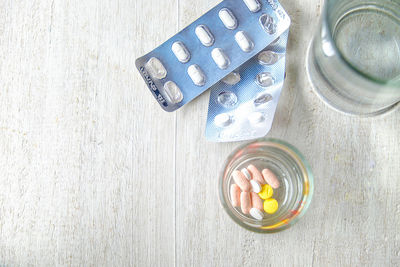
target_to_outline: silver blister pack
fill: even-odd
[[[205,14],[154,50],[136,60],[136,66],[150,91],[163,109],[167,111],[175,111],[198,96],[208,89],[212,88],[209,107],[206,135],[209,140],[221,142],[226,141],[236,141],[257,138],[266,134],[270,128],[282,86],[285,69],[285,57],[287,37],[290,24],[290,18],[277,0],[224,0]],[[260,64],[260,58],[265,61]]]

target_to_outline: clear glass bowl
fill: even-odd
[[[289,144],[283,141],[275,139],[263,139],[241,146],[232,152],[225,162],[220,175],[219,184],[219,190],[220,200],[222,205],[230,217],[237,223],[247,229],[255,232],[268,233],[278,232],[288,228],[298,221],[304,214],[308,208],[312,199],[313,191],[313,176],[309,165],[297,149]],[[277,200],[279,204],[279,208],[277,212],[273,214],[266,214],[263,220],[256,220],[249,215],[244,215],[239,208],[234,208],[231,203],[230,192],[230,186],[234,182],[231,174],[235,170],[240,170],[248,166],[249,164],[253,164],[260,170],[267,168],[275,173],[280,182],[280,187],[274,190],[273,198]]]

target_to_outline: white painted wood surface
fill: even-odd
[[[305,73],[304,60],[306,49],[321,10],[321,0],[281,1],[292,18],[287,64],[287,79],[270,136],[283,139],[297,146],[311,163],[315,176],[315,195],[308,213],[297,225],[279,234],[263,235],[246,231],[232,222],[218,204],[217,181],[222,161],[239,143],[221,144],[207,142],[204,137],[208,98],[208,92],[174,114],[161,111],[134,68],[134,59],[151,50],[219,2],[215,0],[182,0],[24,1],[2,0],[0,8],[0,266],[292,266],[400,266],[400,109],[374,119],[359,119],[345,116],[329,110],[312,92]]]

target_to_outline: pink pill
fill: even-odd
[[[250,183],[242,172],[238,170],[235,170],[232,175],[235,182],[240,188],[242,191],[249,192],[251,189],[252,188]]]
[[[241,205],[241,209],[244,214],[249,214],[252,204],[251,206],[251,200],[250,193],[248,192],[241,192],[240,199]]]
[[[256,208],[257,209],[262,211],[263,209],[263,201],[259,196],[257,193],[251,192],[251,197],[252,207]]]
[[[249,165],[247,168],[250,172],[252,176],[252,178],[261,184],[261,185],[266,184],[266,182],[263,177],[263,176],[259,170],[253,165]]]
[[[240,189],[236,184],[232,184],[230,188],[230,190],[231,202],[233,207],[239,207],[240,205],[240,193],[241,193]]]
[[[271,187],[275,189],[279,188],[280,184],[280,183],[276,176],[272,171],[268,169],[264,169],[262,172],[263,176],[265,180]]]

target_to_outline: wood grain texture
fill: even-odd
[[[135,70],[134,59],[151,50],[219,2],[215,0],[190,1],[186,0],[76,1],[19,1],[5,0],[0,2],[0,189],[0,266],[308,266],[399,266],[400,259],[400,108],[380,118],[358,119],[333,112],[320,101],[312,91],[306,75],[304,62],[307,46],[321,11],[321,0],[281,1],[292,19],[287,58],[287,78],[270,136],[283,139],[299,148],[311,164],[315,177],[315,192],[313,202],[306,216],[292,228],[279,234],[265,235],[252,233],[236,225],[220,207],[217,191],[217,179],[223,160],[240,143],[220,144],[206,142],[204,134],[209,92],[205,93],[176,113],[167,113],[161,110]]]

